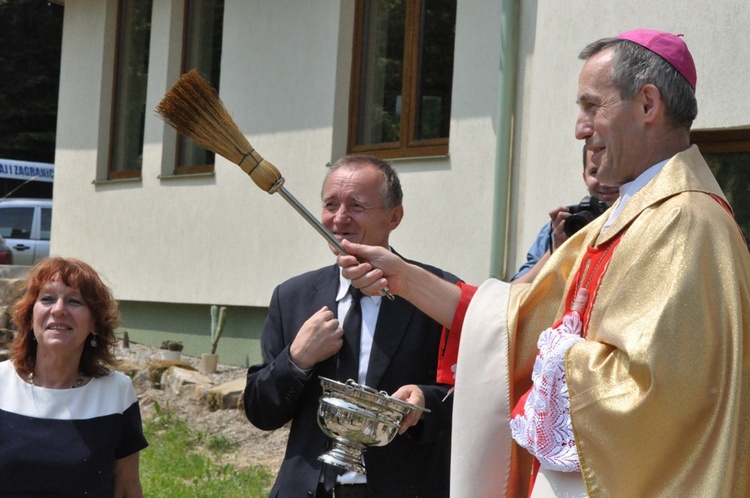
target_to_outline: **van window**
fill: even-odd
[[[41,223],[40,240],[50,240],[51,228],[52,208],[41,208]]]
[[[10,207],[0,209],[0,233],[4,238],[21,239],[30,239],[34,212],[34,207]]]

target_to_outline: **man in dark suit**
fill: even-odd
[[[333,265],[294,277],[278,286],[274,291],[261,340],[263,363],[249,368],[244,398],[244,406],[248,419],[261,430],[275,430],[292,421],[285,457],[271,492],[272,497],[294,498],[301,497],[448,497],[449,491],[450,428],[452,397],[447,398],[449,386],[436,384],[437,361],[442,327],[402,298],[361,297],[361,340],[353,355],[359,357],[357,382],[430,410],[427,414],[414,409],[404,421],[405,428],[421,415],[421,420],[385,446],[368,448],[364,454],[366,475],[352,472],[337,476],[333,485],[330,469],[317,458],[330,448],[330,441],[317,425],[317,409],[322,390],[319,377],[337,378],[337,354],[344,344],[342,324],[352,301],[348,281],[341,276],[339,266]],[[387,162],[368,156],[345,156],[333,165],[324,182],[322,223],[336,238],[389,248],[389,235],[400,223],[403,216],[402,193],[398,176]],[[419,265],[442,278],[456,283],[456,277],[431,266]]]

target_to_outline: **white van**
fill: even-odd
[[[13,250],[13,265],[32,265],[41,259],[49,256],[52,209],[52,199],[11,199],[0,200],[0,233],[5,239],[8,246]]]

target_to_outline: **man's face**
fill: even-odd
[[[619,91],[612,82],[612,49],[605,49],[587,60],[580,74],[578,92],[579,113],[576,124],[576,137],[581,140],[585,140],[587,147],[592,153],[591,159],[593,164],[597,166],[597,180],[606,186],[617,187],[633,180],[650,165],[643,166],[644,159],[643,154],[647,145],[639,117],[639,105],[637,99],[626,101],[621,100]]]
[[[619,189],[615,187],[606,186],[598,181],[598,166],[592,163],[592,159],[593,151],[586,149],[586,163],[583,172],[583,178],[587,189],[590,195],[595,197],[604,202],[608,205],[612,205],[619,196]]]
[[[383,207],[384,177],[378,168],[369,165],[359,166],[343,166],[334,171],[328,178],[323,189],[323,200],[322,223],[338,240],[346,239],[352,242],[389,248],[389,233],[398,226],[403,216],[402,206],[387,209]]]

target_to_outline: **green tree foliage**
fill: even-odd
[[[63,18],[64,6],[43,0],[0,0],[0,158],[54,163],[56,122],[57,110]]]

